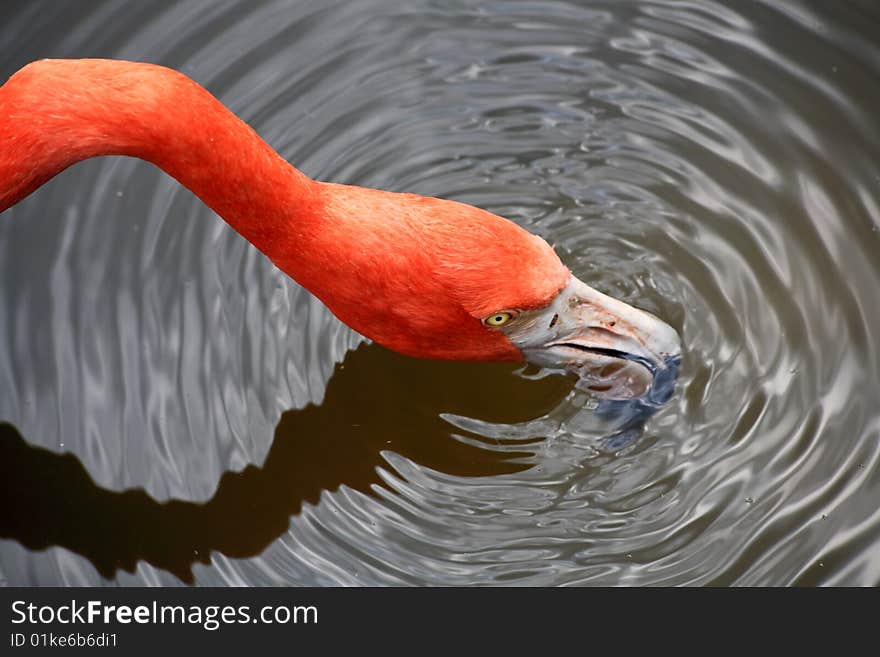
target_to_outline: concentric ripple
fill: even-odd
[[[290,584],[295,585],[880,584],[880,356],[875,328],[880,326],[880,127],[871,93],[880,72],[880,12],[852,3],[678,1],[604,2],[106,2],[9,4],[0,23],[0,78],[41,57],[112,57],[152,61],[180,69],[207,87],[296,166],[315,178],[462,200],[502,214],[546,238],[583,281],[669,320],[683,335],[684,350],[676,392],[647,422],[621,428],[627,412],[597,404],[567,380],[528,368],[419,361],[396,356],[362,340],[222,223],[190,193],[146,163],[118,158],[79,163],[0,218],[0,412],[5,516],[0,526],[0,579],[11,584]]]

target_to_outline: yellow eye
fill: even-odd
[[[499,311],[487,317],[484,321],[485,324],[495,327],[503,326],[513,318],[513,316],[510,312],[504,311]]]

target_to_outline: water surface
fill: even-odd
[[[496,212],[545,237],[583,281],[665,318],[683,334],[684,351],[675,394],[639,430],[610,442],[620,422],[563,378],[516,366],[431,362],[404,358],[362,341],[169,177],[144,162],[110,157],[78,164],[0,218],[0,422],[0,479],[3,483],[0,577],[7,584],[380,584],[611,584],[880,584],[880,360],[875,328],[880,325],[880,125],[877,121],[880,11],[869,2],[392,2],[358,2],[6,2],[0,10],[0,78],[41,57],[111,57],[150,61],[177,68],[207,87],[294,164],[314,178],[462,200]]]

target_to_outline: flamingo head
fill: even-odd
[[[599,396],[618,399],[637,398],[649,390],[655,376],[679,356],[680,342],[676,331],[657,317],[601,293],[574,277],[545,240],[505,219],[475,207],[453,201],[322,183],[326,190],[321,212],[333,216],[313,248],[322,258],[310,258],[308,267],[301,258],[272,259],[324,302],[346,324],[384,346],[412,356],[458,360],[529,361],[547,368],[576,372],[586,386]],[[302,246],[302,235],[296,236],[296,244]]]

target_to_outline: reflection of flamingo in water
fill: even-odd
[[[509,375],[509,369],[500,365],[416,361],[367,344],[348,353],[329,381],[323,403],[283,412],[264,463],[222,475],[211,498],[203,503],[173,499],[162,503],[141,490],[114,491],[98,486],[75,454],[60,454],[29,444],[12,425],[0,422],[0,538],[13,539],[35,551],[58,545],[86,557],[105,578],[113,578],[118,570],[133,571],[140,560],[169,572],[190,583],[195,562],[209,563],[215,552],[239,559],[257,555],[288,531],[291,516],[298,514],[304,503],[317,504],[323,492],[344,486],[370,496],[387,484],[380,471],[393,469],[382,453],[391,451],[432,470],[458,477],[488,477],[524,471],[534,465],[534,454],[543,438],[498,443],[453,426],[431,411],[438,402],[450,413],[501,422],[526,421],[551,411],[571,388],[563,377],[545,377],[537,381]],[[406,397],[410,403],[400,405],[399,398]]]
[[[24,67],[0,88],[0,211],[5,210],[74,162],[98,155],[128,155],[151,161],[184,184],[278,266],[322,300],[344,323],[380,344],[407,355],[438,359],[500,361],[529,360],[546,367],[576,370],[586,386],[599,395],[616,399],[641,397],[679,352],[679,338],[671,327],[651,315],[599,293],[572,276],[546,242],[506,220],[474,207],[451,201],[313,181],[284,161],[254,132],[201,87],[179,73],[154,65],[104,60],[43,60]]]
[[[516,473],[531,468],[543,438],[497,442],[453,426],[432,412],[420,417],[418,409],[432,408],[438,400],[449,413],[506,423],[524,421],[547,414],[571,389],[562,377],[546,377],[536,380],[500,375],[495,366],[439,362],[422,363],[364,344],[347,355],[328,383],[323,404],[283,412],[265,461],[260,466],[250,465],[240,472],[224,472],[211,498],[203,503],[173,499],[162,503],[141,490],[114,491],[97,486],[75,454],[59,454],[29,444],[11,424],[0,422],[0,538],[12,539],[35,551],[58,545],[86,557],[105,578],[113,578],[119,569],[133,572],[141,560],[192,583],[194,563],[210,563],[214,551],[239,559],[258,555],[287,531],[291,516],[298,514],[304,503],[317,504],[323,492],[344,486],[368,495],[388,485],[379,470],[392,468],[382,454],[388,449],[429,469],[459,477],[485,477]],[[645,398],[608,402],[599,412],[613,413],[621,428],[600,443],[600,448],[618,450],[639,436],[643,422],[671,390],[671,380],[659,381]],[[406,406],[398,402],[403,395],[412,402]],[[471,440],[455,440],[456,434]]]

